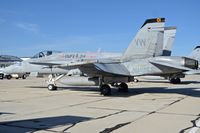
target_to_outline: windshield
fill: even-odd
[[[32,58],[39,58],[52,55],[53,54],[58,53],[62,53],[59,51],[44,51],[40,52],[33,56]]]

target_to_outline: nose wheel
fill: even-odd
[[[48,87],[49,92],[50,91],[57,90],[57,86],[53,85],[54,84],[49,84]]]

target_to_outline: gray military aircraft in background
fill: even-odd
[[[179,82],[180,78],[178,76],[187,71],[193,70],[198,68],[198,61],[190,58],[185,57],[161,56],[155,56],[162,53],[163,44],[164,32],[164,26],[165,18],[157,18],[151,19],[146,20],[125,52],[119,59],[111,58],[107,58],[87,60],[79,60],[72,62],[66,62],[62,64],[55,64],[51,66],[52,68],[73,69],[79,69],[80,71],[88,76],[87,79],[88,81],[92,82],[100,87],[101,94],[106,95],[111,95],[111,89],[109,85],[115,86],[119,88],[119,91],[128,91],[128,87],[126,83],[134,80],[135,75],[136,76],[149,75],[162,76],[172,80]],[[53,90],[57,88],[54,79],[48,85],[49,90]],[[39,62],[34,64],[40,64]]]
[[[44,57],[45,57],[49,56],[53,54],[60,53],[59,51],[45,50],[47,51],[42,51],[36,54],[32,57],[31,56],[28,60],[26,57],[26,60],[14,63],[14,64],[7,67],[1,69],[1,78],[2,80],[5,76],[5,78],[10,79],[14,76],[12,75],[18,75],[14,77],[19,78],[25,79],[30,73],[30,69],[34,72],[39,70],[42,69],[42,66],[38,66],[27,63],[31,60],[36,59],[38,59]]]

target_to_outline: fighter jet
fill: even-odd
[[[159,46],[158,44],[154,55],[155,56],[161,56],[172,53],[171,52],[171,48],[175,35],[176,31],[176,27],[164,27],[164,41],[161,41]],[[88,83],[86,77],[77,77],[80,79],[74,79],[74,77],[70,77],[64,78],[64,77],[66,74],[64,71],[63,74],[57,77],[53,75],[50,75],[49,78],[48,84],[52,82],[54,82],[54,83],[58,81],[64,83],[62,84],[72,85],[73,83],[77,85],[93,85],[92,81]],[[61,57],[58,57],[54,58],[49,56],[49,57],[46,58],[51,58],[51,60],[47,59],[41,58],[42,60],[33,61],[30,63],[40,65],[46,65],[46,66],[54,69],[55,68],[51,66],[61,65],[64,63],[74,62],[75,61],[71,59],[72,60],[65,60],[64,62],[60,61],[62,60]],[[111,53],[107,54],[107,57],[112,58],[114,58],[114,60],[119,60],[122,55],[123,54],[117,53]],[[79,69],[70,69],[68,68],[69,71],[67,75],[78,75],[80,76],[82,72],[81,73]],[[103,55],[99,56],[97,56],[93,58],[92,59],[97,59],[100,57],[105,59],[106,56],[102,56]],[[134,81],[137,81],[136,77],[135,79],[134,77]],[[50,86],[49,90],[53,89]],[[80,61],[80,60],[79,58],[78,60],[74,60],[76,61]],[[79,82],[74,82],[73,80],[77,81]],[[88,61],[89,59],[90,58],[87,58]],[[86,60],[84,59],[80,59],[82,60]],[[81,80],[81,82],[78,81]],[[57,87],[53,88],[54,89]],[[164,46],[163,44],[164,42]],[[103,54],[105,55],[105,53]],[[55,56],[54,54],[53,56]],[[68,56],[70,56],[69,54]],[[91,57],[90,59],[91,61]]]
[[[14,64],[7,67],[1,69],[2,79],[5,77],[5,78],[10,79],[14,76],[12,75],[19,75],[15,77],[18,78],[20,78],[25,79],[30,73],[30,68],[33,72],[37,72],[37,71],[42,69],[44,67],[40,66],[29,64],[29,61],[32,60],[38,59],[40,58],[49,56],[53,54],[59,53],[61,52],[57,51],[48,50],[46,51],[42,51],[36,54],[32,57],[29,59],[19,62],[14,63]]]
[[[198,67],[198,61],[190,58],[185,57],[163,56],[154,56],[158,54],[163,50],[158,50],[163,46],[164,30],[164,26],[165,18],[156,18],[154,19],[150,19],[146,20],[136,35],[123,55],[117,60],[113,58],[107,59],[82,60],[59,65],[52,65],[53,68],[72,69],[79,69],[80,71],[88,76],[88,81],[92,82],[100,87],[101,94],[106,95],[111,95],[111,90],[110,85],[118,87],[119,91],[128,91],[128,85],[125,83],[133,81],[135,76],[150,75],[162,76],[172,80],[181,80],[173,77],[179,77],[184,72],[199,68]],[[54,79],[48,85],[49,90],[53,90],[57,88]]]
[[[111,53],[99,52],[101,51],[90,53],[92,52],[78,53],[70,53],[53,51],[47,50],[49,51],[43,51],[38,53],[30,59],[16,64],[11,66],[4,69],[4,74],[7,79],[11,78],[13,74],[18,75],[17,79],[18,78],[22,77],[21,78],[25,79],[27,75],[37,76],[47,74],[53,74],[74,75],[81,75],[81,73],[79,69],[71,70],[52,68],[52,65],[60,65],[67,62],[70,62],[82,59],[82,60],[89,59],[110,58],[115,57],[113,58],[118,59],[120,58],[122,54],[120,53]],[[164,36],[164,46],[160,45],[159,49],[157,46],[157,51],[155,55],[155,56],[164,55],[169,55],[171,52],[171,46],[173,42],[175,35],[176,28],[174,27],[165,27]],[[49,80],[53,80],[54,76],[50,76]],[[30,64],[30,62],[35,62],[34,64]],[[138,81],[136,78],[133,80]],[[56,79],[58,80],[57,76]],[[59,77],[62,78],[62,76]],[[41,66],[36,66],[39,65]]]

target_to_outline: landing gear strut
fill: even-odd
[[[64,76],[66,75],[64,74],[58,76],[50,75],[49,76],[49,80],[47,81],[48,87],[49,92],[50,91],[57,90],[57,87],[55,82],[60,79]]]

